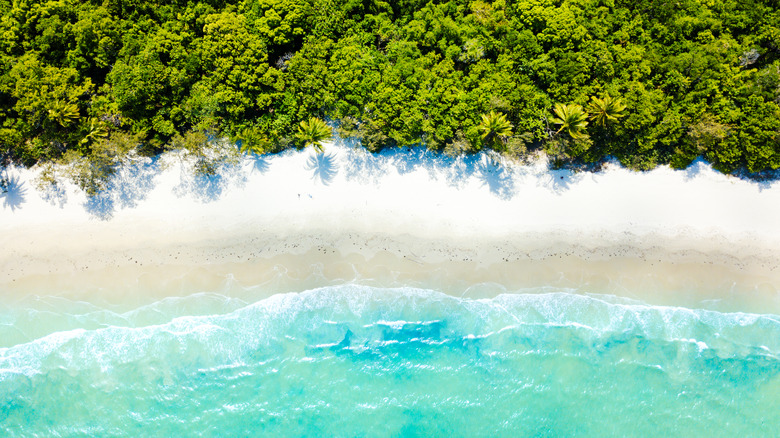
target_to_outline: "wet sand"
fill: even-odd
[[[499,239],[493,237],[436,239],[417,235],[356,232],[335,232],[326,230],[226,233],[223,237],[146,231],[144,238],[112,236],[105,228],[101,234],[72,232],[70,243],[40,234],[17,237],[0,258],[4,267],[0,281],[6,299],[20,298],[28,294],[55,295],[88,301],[141,303],[203,291],[221,291],[231,296],[259,299],[278,290],[304,290],[332,284],[352,282],[381,287],[411,286],[435,289],[459,296],[488,297],[503,293],[568,289],[584,293],[617,295],[653,304],[715,308],[719,310],[780,313],[780,258],[777,251],[754,241],[709,240],[653,235],[596,235],[557,233],[510,234]],[[256,285],[263,285],[263,295],[257,296]]]

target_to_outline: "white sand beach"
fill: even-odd
[[[6,169],[12,187],[0,200],[0,292],[10,301],[31,293],[113,301],[139,301],[203,290],[227,290],[232,295],[250,294],[252,285],[263,284],[267,294],[277,282],[280,289],[299,290],[344,281],[386,286],[413,284],[476,297],[561,286],[585,293],[621,295],[652,303],[780,313],[780,181],[756,182],[720,174],[701,161],[680,172],[664,166],[650,172],[634,172],[611,163],[598,172],[549,171],[544,161],[528,165],[497,163],[485,154],[455,159],[418,149],[391,151],[375,155],[339,144],[327,144],[322,155],[308,149],[261,157],[251,156],[214,178],[194,178],[172,154],[124,169],[106,192],[90,200],[71,185],[44,193],[33,188],[36,170]]]

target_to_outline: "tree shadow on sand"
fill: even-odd
[[[3,199],[3,207],[11,210],[12,212],[21,207],[21,205],[25,203],[27,188],[23,186],[26,184],[20,181],[18,176],[14,175],[9,177],[0,177],[3,178],[2,188],[0,191],[0,195]]]
[[[262,174],[268,171],[270,167],[270,163],[266,156],[264,155],[248,154],[246,160],[246,161],[250,163],[250,171],[255,172]]]
[[[502,199],[511,199],[515,193],[515,179],[511,167],[505,164],[502,158],[485,153],[463,155],[455,157],[439,152],[429,150],[424,147],[405,147],[401,148],[388,148],[374,154],[357,149],[350,152],[346,161],[346,177],[351,180],[359,180],[365,182],[376,182],[394,168],[401,176],[420,170],[425,171],[432,180],[444,179],[450,186],[459,188],[464,186],[470,178],[475,178],[493,194]]]
[[[143,201],[155,187],[154,177],[159,173],[160,169],[157,158],[152,158],[126,164],[119,168],[109,181],[105,190],[87,198],[84,207],[90,215],[102,220],[107,220],[111,218],[117,208],[131,208],[137,206],[139,201]]]
[[[780,169],[776,170],[769,170],[753,173],[748,172],[745,168],[727,176],[734,177],[756,186],[760,192],[771,188],[780,185]],[[683,170],[686,181],[701,177],[707,173],[723,173],[714,169],[711,164],[702,157],[698,157],[686,168]]]
[[[488,187],[489,191],[499,198],[506,200],[511,199],[515,192],[515,180],[512,173],[507,166],[494,158],[489,156],[483,155],[482,159],[478,161],[475,167],[475,174],[478,179],[484,186]]]
[[[451,183],[458,183],[456,175],[460,172],[460,177],[467,177],[472,175],[475,170],[472,162],[464,166],[459,166],[475,156],[453,157],[436,151],[432,151],[423,146],[396,148],[385,150],[380,153],[383,158],[391,163],[398,173],[402,175],[419,170],[425,170],[431,179],[437,180],[443,176]]]
[[[53,184],[47,184],[41,188],[41,198],[52,205],[63,208],[66,203],[68,198],[66,189],[63,185],[59,183]]]
[[[337,175],[338,171],[334,161],[334,154],[330,153],[318,153],[309,157],[306,166],[306,170],[309,170],[313,172],[312,178],[320,180],[326,186],[330,184],[335,176]]]
[[[381,156],[360,148],[350,149],[348,153],[345,166],[345,177],[349,180],[356,180],[365,183],[377,183],[381,177],[387,174],[386,160],[383,160]]]
[[[223,165],[213,174],[193,174],[191,170],[182,167],[181,172],[181,181],[173,190],[176,195],[180,197],[187,195],[191,195],[196,199],[204,203],[214,202],[221,197],[228,187],[232,185],[241,186],[247,182],[247,176],[240,165]]]
[[[406,147],[400,148],[387,149],[381,152],[382,155],[390,160],[400,175],[410,173],[420,168],[424,168],[427,170],[431,170],[435,167],[432,159],[433,153],[423,147]]]
[[[511,168],[504,163],[502,159],[484,152],[480,153],[454,157],[443,153],[428,150],[423,147],[398,149],[387,154],[386,158],[397,169],[400,174],[404,174],[420,169],[426,170],[431,179],[436,180],[443,178],[453,187],[461,187],[471,178],[475,178],[494,195],[502,199],[511,199],[515,192],[515,181]]]
[[[101,220],[108,220],[112,218],[115,210],[115,203],[113,197],[109,191],[104,191],[92,196],[88,196],[83,206],[90,215]]]
[[[571,170],[566,169],[550,170],[549,172],[550,176],[550,187],[553,192],[560,194],[570,189],[572,185],[582,180],[584,173],[582,172],[575,173]]]

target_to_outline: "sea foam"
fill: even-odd
[[[275,296],[220,313],[200,315],[171,314],[167,322],[151,325],[69,329],[0,349],[0,431],[9,436],[54,432],[66,435],[86,433],[109,434],[139,429],[173,433],[305,435],[506,435],[601,433],[624,435],[664,430],[684,435],[719,425],[715,434],[747,433],[755,435],[779,425],[772,407],[780,404],[780,316],[734,313],[648,305],[613,297],[556,292],[506,295],[482,299],[458,298],[438,291],[410,288],[385,289],[349,284]],[[154,312],[176,308],[169,302],[164,306],[147,306],[133,313]],[[214,296],[199,294],[196,299],[214,302]]]

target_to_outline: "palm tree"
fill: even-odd
[[[600,126],[604,126],[611,121],[615,121],[619,118],[625,116],[625,110],[626,108],[619,98],[613,98],[608,95],[603,99],[592,97],[587,109],[590,114],[590,119],[595,121],[596,124]]]
[[[310,145],[319,153],[323,152],[322,141],[329,140],[331,137],[331,129],[325,122],[317,118],[313,117],[306,121],[302,121],[295,136],[295,139],[302,144],[304,148]]]
[[[512,135],[512,124],[507,120],[505,115],[492,110],[490,113],[481,115],[481,122],[477,128],[481,133],[481,137],[488,143],[494,142],[498,139],[504,139]]]
[[[57,100],[52,102],[47,112],[50,120],[51,120],[63,127],[67,127],[79,118],[79,108],[75,103]]]
[[[98,121],[90,117],[89,122],[90,126],[87,134],[78,144],[87,144],[94,141],[107,137],[108,133],[104,126]]]
[[[580,105],[574,104],[562,105],[564,104],[555,104],[553,110],[556,116],[550,120],[555,124],[560,124],[561,126],[556,132],[560,132],[566,130],[571,137],[576,140],[585,138],[587,136],[583,131],[588,123],[587,121],[588,115]]]

